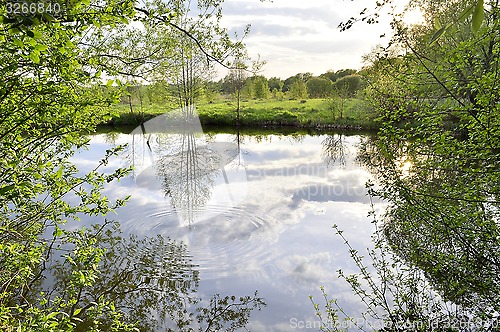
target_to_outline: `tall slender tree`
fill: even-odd
[[[236,123],[238,127],[240,124],[241,100],[241,93],[244,86],[247,81],[248,76],[247,67],[242,59],[238,57],[234,62],[232,68],[228,77],[228,81],[230,82],[231,90],[235,93],[237,102],[237,109],[236,107],[237,117]]]

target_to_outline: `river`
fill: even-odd
[[[104,194],[112,199],[130,196],[130,200],[114,214],[106,217],[118,223],[124,238],[132,236],[138,239],[160,237],[185,248],[183,262],[190,261],[185,267],[192,274],[186,279],[196,280],[190,289],[205,303],[215,294],[240,296],[258,294],[267,305],[260,310],[251,313],[248,329],[258,331],[278,331],[305,330],[319,325],[310,296],[318,303],[325,304],[319,287],[324,286],[329,297],[334,298],[353,317],[359,317],[362,308],[346,282],[337,276],[340,268],[347,274],[358,272],[345,244],[332,227],[336,223],[353,247],[361,252],[372,246],[371,238],[374,228],[368,215],[372,208],[364,185],[371,175],[357,160],[358,146],[367,136],[357,134],[339,133],[318,134],[220,133],[204,132],[198,129],[180,131],[160,130],[145,126],[129,134],[117,133],[91,135],[89,149],[78,152],[72,159],[82,173],[91,171],[109,148],[124,144],[128,145],[100,171],[110,172],[119,167],[134,167],[133,171],[119,182],[111,182],[104,189]],[[69,225],[75,228],[101,222],[102,218],[84,217],[82,221]],[[159,303],[150,302],[151,319],[155,319]],[[167,259],[174,267],[183,268]],[[168,320],[162,325],[174,324]]]

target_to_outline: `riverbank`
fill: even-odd
[[[332,101],[321,99],[309,99],[305,100],[254,100],[241,102],[239,120],[240,126],[247,128],[271,128],[288,127],[321,130],[337,129],[348,130],[378,130],[378,124],[373,121],[373,117],[364,101],[357,99],[348,99],[343,102],[342,113],[332,110]],[[114,106],[111,120],[102,124],[110,126],[137,126],[144,122],[164,113],[168,112],[175,108],[174,106],[149,105],[145,106],[133,105],[131,112],[129,105],[119,104]],[[222,101],[214,103],[197,104],[197,110],[202,126],[219,127],[236,127],[238,115],[236,101]]]

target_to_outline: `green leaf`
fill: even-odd
[[[61,168],[63,167],[59,168],[55,175],[56,178],[58,179],[62,178],[63,172],[63,168]]]
[[[36,64],[38,64],[40,61],[39,55],[39,51],[35,50],[34,51],[30,53],[28,57]]]
[[[46,317],[48,321],[49,320],[54,318],[60,313],[58,312],[53,312],[49,313]]]
[[[475,6],[473,5],[470,6],[466,8],[466,9],[462,11],[458,18],[458,21],[461,22],[465,21],[465,19],[466,19],[471,15],[473,11]]]
[[[45,51],[49,48],[45,45],[41,44],[36,44],[35,47],[35,49],[41,52]]]
[[[7,186],[1,187],[0,190],[0,195],[3,195],[9,191],[13,190],[15,187],[15,185],[9,185]]]
[[[62,236],[63,232],[63,230],[57,226],[56,227],[54,231],[53,230],[53,234],[55,237],[59,237]]]
[[[435,32],[430,41],[429,45],[433,45],[446,31],[449,27],[450,26],[449,24],[441,28],[437,31]]]
[[[41,32],[36,30],[32,30],[33,36],[33,38],[38,39],[42,38],[42,34]]]
[[[24,181],[18,184],[19,187],[24,189],[25,188],[30,188],[32,187],[32,183],[28,181]]]
[[[113,79],[109,79],[106,84],[109,88],[110,87],[113,85],[114,81]]]
[[[14,28],[10,28],[8,31],[8,33],[12,35],[17,34],[22,31],[18,28],[16,27]]]
[[[476,4],[472,18],[472,31],[477,32],[481,26],[482,22],[484,18],[484,0],[478,0],[477,4]]]
[[[23,47],[24,49],[24,44],[21,40],[17,38],[13,38],[13,44],[17,46],[22,49]]]

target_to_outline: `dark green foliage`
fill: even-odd
[[[332,88],[332,84],[333,85],[331,81],[327,79],[317,77],[313,77],[308,80],[306,84],[309,97],[314,98],[324,98],[328,96],[331,92]]]
[[[304,83],[312,77],[313,77],[313,74],[309,73],[299,73],[295,75],[288,78],[284,81],[284,84],[282,90],[284,92],[286,92],[290,90],[292,86],[296,81],[300,81]]]
[[[499,7],[497,1],[488,1],[483,12],[483,1],[474,1],[474,14],[460,14],[472,4],[466,1],[449,2],[419,1],[432,24],[438,22],[448,30],[437,37],[435,26],[430,25],[408,28],[396,19],[393,25],[396,34],[392,41],[393,48],[379,49],[367,57],[371,65],[363,72],[369,85],[365,93],[378,113],[381,127],[378,139],[367,140],[358,159],[374,173],[375,183],[369,186],[371,195],[383,199],[388,205],[385,213],[374,221],[379,227],[375,237],[375,252],[370,252],[374,274],[370,272],[358,253],[349,248],[360,271],[359,275],[345,276],[355,292],[366,305],[368,314],[390,325],[386,330],[398,331],[405,321],[423,331],[439,329],[487,331],[496,330],[500,302],[500,189],[498,181],[498,166],[500,162],[500,68]],[[327,309],[332,308],[335,315],[343,311],[332,302],[326,301]],[[409,51],[405,54],[398,52],[403,48]]]
[[[329,79],[330,81],[334,82],[346,76],[353,75],[356,73],[356,70],[352,69],[340,69],[342,70],[332,71],[327,71],[327,72],[320,75],[320,77]]]
[[[268,84],[270,91],[273,91],[275,89],[279,92],[283,92],[284,81],[281,79],[276,77],[272,77],[268,80]]]
[[[357,75],[347,75],[340,78],[334,82],[335,92],[339,95],[346,97],[353,98],[362,86],[362,80],[361,76]]]

